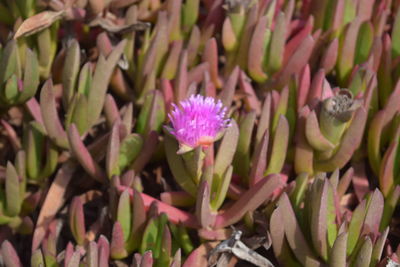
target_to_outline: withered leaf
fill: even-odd
[[[150,27],[149,23],[142,22],[138,22],[124,25],[119,25],[112,22],[110,20],[99,17],[98,17],[94,19],[89,23],[89,26],[94,27],[98,26],[109,32],[114,33],[121,33],[119,34],[126,33],[132,31],[142,31]]]
[[[28,36],[36,33],[44,29],[49,27],[55,22],[60,19],[64,16],[65,12],[64,10],[60,11],[44,11],[37,14],[25,20],[20,26],[16,32],[14,36],[14,40],[22,36]]]

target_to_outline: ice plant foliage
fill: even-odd
[[[186,100],[180,101],[179,106],[173,105],[174,109],[169,116],[172,125],[172,129],[169,129],[170,133],[174,135],[178,141],[181,147],[184,146],[191,148],[195,148],[199,146],[209,146],[214,142],[222,131],[230,125],[230,119],[226,119],[226,114],[227,108],[223,106],[222,102],[211,97],[205,97],[201,95],[192,95]]]

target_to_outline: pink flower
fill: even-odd
[[[218,99],[217,103],[213,97],[204,97],[200,95],[193,95],[188,99],[180,102],[180,107],[173,105],[174,109],[169,116],[172,126],[169,130],[176,138],[180,144],[181,147],[185,146],[189,148],[195,148],[199,146],[205,147],[210,145],[217,139],[219,134],[226,128],[229,126],[230,120],[225,118],[227,108],[223,106],[222,102]]]

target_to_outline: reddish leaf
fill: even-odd
[[[47,228],[52,221],[59,209],[64,203],[64,195],[66,191],[68,185],[71,179],[73,174],[78,166],[72,161],[66,161],[61,167],[58,171],[53,183],[52,183],[40,210],[39,216],[36,223],[36,227],[33,234],[32,247],[32,252],[39,248],[40,245],[45,236]]]
[[[255,210],[257,207],[269,199],[272,195],[275,189],[279,188],[282,184],[279,175],[271,174],[260,181],[243,194],[234,204],[227,209],[218,214],[216,220],[215,224],[215,228],[222,228],[233,224],[239,221],[244,215],[247,212]]]

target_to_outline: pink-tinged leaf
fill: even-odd
[[[121,119],[119,113],[118,107],[112,95],[107,93],[104,105],[104,111],[107,122],[108,127],[111,129],[116,121],[120,121]]]
[[[125,258],[128,254],[124,246],[125,244],[123,231],[120,223],[118,221],[114,223],[112,234],[111,247],[110,249],[111,253],[111,257],[114,259],[120,259]]]
[[[214,230],[206,229],[199,229],[198,233],[201,238],[203,238],[207,240],[225,240],[229,238],[232,234],[232,230],[230,229],[218,229]]]
[[[349,168],[341,178],[338,184],[337,189],[337,195],[338,199],[341,199],[345,194],[350,185],[351,182],[354,174],[354,170],[353,168]]]
[[[325,70],[326,73],[330,73],[336,64],[338,55],[339,40],[336,38],[331,41],[331,42],[328,46],[323,55],[320,63],[320,67]]]
[[[280,74],[278,80],[278,85],[281,86],[287,84],[292,75],[300,72],[301,70],[307,63],[310,58],[312,52],[315,44],[315,42],[312,36],[308,35],[299,45],[297,49],[290,58]]]
[[[346,233],[341,233],[336,239],[330,253],[329,260],[330,266],[335,267],[339,267],[346,266],[346,256],[347,242],[348,234]]]
[[[76,241],[79,245],[83,245],[85,238],[86,231],[85,230],[85,222],[84,217],[83,204],[80,198],[81,197],[74,197],[70,206],[69,222],[70,228],[71,226],[71,231]]]
[[[181,264],[182,258],[181,254],[182,254],[180,247],[176,252],[172,260],[170,267],[179,267],[183,264]]]
[[[296,124],[295,146],[295,157],[294,164],[295,172],[298,174],[305,172],[306,173],[314,173],[313,166],[313,150],[307,141],[305,134],[306,119],[310,112],[308,106],[304,106],[299,112],[299,117]]]
[[[310,35],[313,27],[314,21],[313,16],[309,17],[306,23],[302,29],[293,37],[290,40],[285,47],[284,57],[284,61],[283,65],[286,65],[288,61],[292,56],[304,40],[308,36]]]
[[[322,133],[320,129],[318,119],[316,115],[315,111],[311,111],[311,113],[307,116],[306,120],[305,131],[305,135],[309,144],[315,149],[319,151],[328,151],[334,148],[334,145],[327,139],[325,137]]]
[[[375,38],[372,45],[371,52],[369,56],[367,64],[369,68],[370,69],[375,73],[377,73],[379,68],[381,55],[382,55],[382,40],[379,38]]]
[[[215,228],[223,228],[227,226],[231,225],[237,222],[244,216],[246,212],[254,211],[259,206],[270,198],[276,189],[282,186],[281,180],[279,176],[280,175],[272,174],[263,179],[248,190],[231,206],[227,209],[218,214],[216,220],[215,224]]]
[[[132,203],[132,215],[133,213],[132,220],[131,233],[127,242],[127,250],[130,251],[137,249],[140,245],[142,235],[146,220],[146,215],[145,206],[142,198],[140,194],[136,191],[134,192]]]
[[[268,167],[264,174],[265,175],[276,173],[280,173],[284,165],[287,153],[287,150],[289,142],[289,125],[287,120],[285,116],[280,115],[276,130],[274,134],[271,152],[271,156],[268,163]]]
[[[284,228],[286,238],[294,254],[299,261],[304,265],[305,265],[307,261],[311,259],[315,259],[312,250],[308,245],[299,225],[289,199],[285,192],[281,197],[278,203],[282,219],[282,223]]]
[[[187,75],[187,85],[188,83],[191,87],[194,84],[199,84],[205,81],[206,74],[209,80],[209,76],[210,66],[208,62],[204,62],[197,65],[190,70]],[[191,89],[193,88],[189,88],[188,91]],[[189,92],[187,93],[189,94],[192,92]]]
[[[338,168],[342,168],[351,158],[354,152],[359,146],[362,140],[364,129],[366,122],[367,118],[367,114],[366,110],[361,106],[355,113],[351,124],[344,135],[341,142],[339,148],[334,156],[328,160],[316,163],[316,168],[319,170],[328,171],[332,171]]]
[[[11,144],[12,144],[14,151],[16,151],[16,152],[21,149],[21,141],[19,137],[13,127],[5,120],[1,119],[0,122],[0,123],[3,127]]]
[[[208,62],[210,67],[210,71],[211,79],[217,89],[222,87],[222,83],[218,72],[218,53],[217,42],[215,38],[210,38],[212,39],[208,40],[205,46],[203,53],[202,59],[204,62]]]
[[[361,20],[357,16],[349,25],[344,36],[345,36],[342,44],[340,48],[339,56],[337,62],[338,73],[338,77],[341,83],[344,84],[350,74],[353,67],[357,40],[358,32],[361,25]]]
[[[78,166],[77,164],[71,161],[66,161],[61,167],[58,171],[54,180],[50,187],[43,204],[42,205],[40,211],[39,216],[36,223],[36,227],[33,234],[32,247],[32,252],[39,248],[40,245],[45,236],[48,227],[51,222],[58,211],[58,210],[64,203],[64,195],[66,191],[68,185],[71,179],[73,174]]]
[[[270,219],[270,231],[272,242],[272,246],[275,256],[281,261],[285,256],[283,252],[284,248],[285,236],[284,224],[281,222],[283,222],[283,218],[281,214],[281,210],[277,207],[273,212]]]
[[[198,51],[200,44],[201,34],[199,29],[197,25],[194,25],[194,26],[191,32],[187,46],[188,56],[188,62],[189,66],[193,66],[196,62],[197,57],[198,55]]]
[[[16,251],[12,245],[8,240],[6,240],[2,243],[1,247],[1,251],[3,262],[5,266],[6,267],[21,267],[23,266],[20,260]]]
[[[384,123],[384,127],[389,123],[398,111],[400,111],[400,107],[398,103],[400,103],[400,79],[396,84],[396,85],[393,91],[388,98],[386,104],[384,108],[385,111],[385,115],[383,119]]]
[[[369,235],[374,243],[377,238],[378,238],[379,234],[379,228],[384,208],[384,199],[382,193],[378,190],[380,189],[375,189],[367,204],[368,205],[361,234],[362,235]]]
[[[195,228],[199,227],[197,222],[196,217],[191,214],[176,208],[160,201],[154,198],[143,193],[139,195],[141,195],[146,210],[148,210],[153,202],[155,202],[157,206],[157,213],[159,214],[163,213],[167,214],[170,221],[177,224],[182,223],[185,227]],[[128,188],[120,185],[117,189],[122,192],[126,189],[128,189],[129,193],[132,198],[136,192],[133,191],[132,188]]]
[[[74,251],[68,261],[69,262],[66,262],[65,266],[68,267],[79,267],[81,256],[80,251]]]
[[[360,162],[358,163],[353,163],[352,165],[354,169],[354,174],[352,180],[352,184],[357,198],[360,202],[366,195],[366,194],[370,192],[370,188],[368,178],[366,172],[366,167],[364,162]]]
[[[385,152],[384,156],[380,165],[379,180],[379,186],[382,191],[383,195],[386,197],[388,196],[393,187],[394,181],[394,168],[396,163],[395,161],[399,142],[395,139],[390,145],[386,152]]]
[[[347,0],[337,0],[336,3],[335,9],[333,13],[332,24],[332,29],[336,32],[340,31],[343,25],[344,21],[343,22],[344,17],[345,7],[345,1]]]
[[[172,192],[164,192],[160,194],[160,199],[165,203],[173,206],[182,207],[189,207],[194,205],[195,204],[195,200],[191,195],[184,191],[174,191]]]
[[[75,125],[71,124],[68,131],[68,138],[70,145],[72,151],[75,157],[89,175],[96,180],[102,183],[106,182],[107,180],[106,176],[104,172],[98,164],[98,163],[94,161],[93,157],[92,157],[80,138],[78,131]]]
[[[115,46],[109,56],[105,59],[101,54],[98,60],[89,91],[88,100],[88,110],[90,111],[88,114],[88,125],[93,125],[98,119],[104,106],[104,104],[109,82],[116,66],[124,50],[126,43],[125,39]]]
[[[50,139],[57,145],[63,148],[68,148],[68,141],[66,133],[62,125],[57,112],[55,94],[53,87],[53,84],[51,80],[47,80],[43,86],[40,95],[40,105],[41,113],[46,131]]]
[[[323,85],[325,78],[325,71],[321,68],[314,76],[310,87],[308,96],[307,100],[307,104],[309,105],[311,109],[315,109],[317,105],[322,99],[322,95]]]
[[[299,111],[303,108],[306,103],[308,96],[311,81],[310,66],[307,64],[300,73],[297,91],[297,110]]]
[[[166,113],[168,113],[170,112],[172,107],[171,105],[174,99],[174,96],[173,89],[171,81],[165,79],[161,79],[160,81],[161,87],[161,91],[162,91],[166,109]]]
[[[14,39],[16,39],[22,36],[28,36],[36,33],[51,26],[53,23],[59,20],[64,16],[65,12],[64,10],[60,11],[44,11],[37,14],[23,21],[14,35]]]
[[[98,267],[107,267],[109,266],[110,248],[109,242],[105,236],[101,235],[99,238],[98,243],[98,253],[99,259],[98,261],[99,263]]]
[[[209,1],[210,8],[209,9],[206,17],[204,23],[204,29],[215,28],[220,29],[224,17],[223,3],[225,2],[222,0],[212,0],[214,1]],[[212,36],[213,32],[211,32]]]
[[[373,13],[373,9],[375,4],[375,0],[359,0],[357,7],[357,13],[362,21],[366,21],[370,20]]]
[[[208,243],[204,243],[190,253],[190,254],[182,266],[183,267],[201,267],[208,266],[208,260],[209,252],[219,244],[221,242],[206,242]]]
[[[255,26],[253,34],[248,49],[248,53],[247,64],[250,76],[256,81],[262,83],[260,82],[265,82],[268,77],[263,70],[263,63],[265,56],[267,46],[269,42],[270,36],[270,30],[266,28],[267,17],[263,16],[258,22]]]
[[[183,100],[187,97],[188,79],[187,65],[188,59],[188,54],[186,50],[184,50],[181,54],[179,63],[178,72],[174,81],[174,99],[175,103],[178,103]]]
[[[44,125],[39,103],[37,102],[36,98],[32,98],[26,102],[25,103],[26,106],[30,114],[36,121],[42,125]]]
[[[258,146],[257,146],[252,158],[251,168],[249,178],[249,186],[253,186],[257,183],[263,178],[263,174],[266,169],[267,163],[267,158],[269,139],[269,131],[267,128],[262,139]]]
[[[222,102],[225,107],[230,107],[232,103],[235,92],[236,87],[238,83],[239,74],[240,70],[238,66],[236,67],[235,67],[231,74],[229,76],[226,82],[225,82],[222,90],[218,97]]]
[[[209,228],[214,222],[215,218],[215,214],[212,214],[211,208],[210,205],[210,188],[207,182],[208,181],[203,181],[198,190],[198,196],[196,202],[196,215],[203,229],[204,228]]]
[[[158,13],[157,19],[157,23],[155,27],[155,33],[152,41],[147,49],[144,57],[143,66],[143,76],[149,76],[159,70],[161,60],[164,56],[168,49],[168,28],[167,11],[162,11]]]
[[[87,261],[88,267],[95,267],[99,266],[99,257],[98,246],[94,241],[90,241],[88,245],[86,257]]]
[[[67,266],[68,266],[69,261],[71,260],[72,254],[74,254],[74,247],[71,242],[68,242],[67,247],[66,246],[65,250],[64,265]]]
[[[153,265],[154,260],[153,259],[153,255],[151,250],[144,252],[142,257],[140,267],[152,267]]]
[[[245,94],[245,101],[246,109],[247,111],[254,110],[255,110],[258,116],[261,112],[261,104],[257,97],[253,88],[251,84],[251,80],[247,77],[243,70],[240,74],[239,79],[240,88]]]
[[[260,144],[266,131],[270,128],[271,118],[272,114],[271,113],[272,99],[271,94],[272,93],[268,92],[265,97],[261,112],[261,114],[258,123],[256,136],[256,140],[255,147],[258,147]]]

